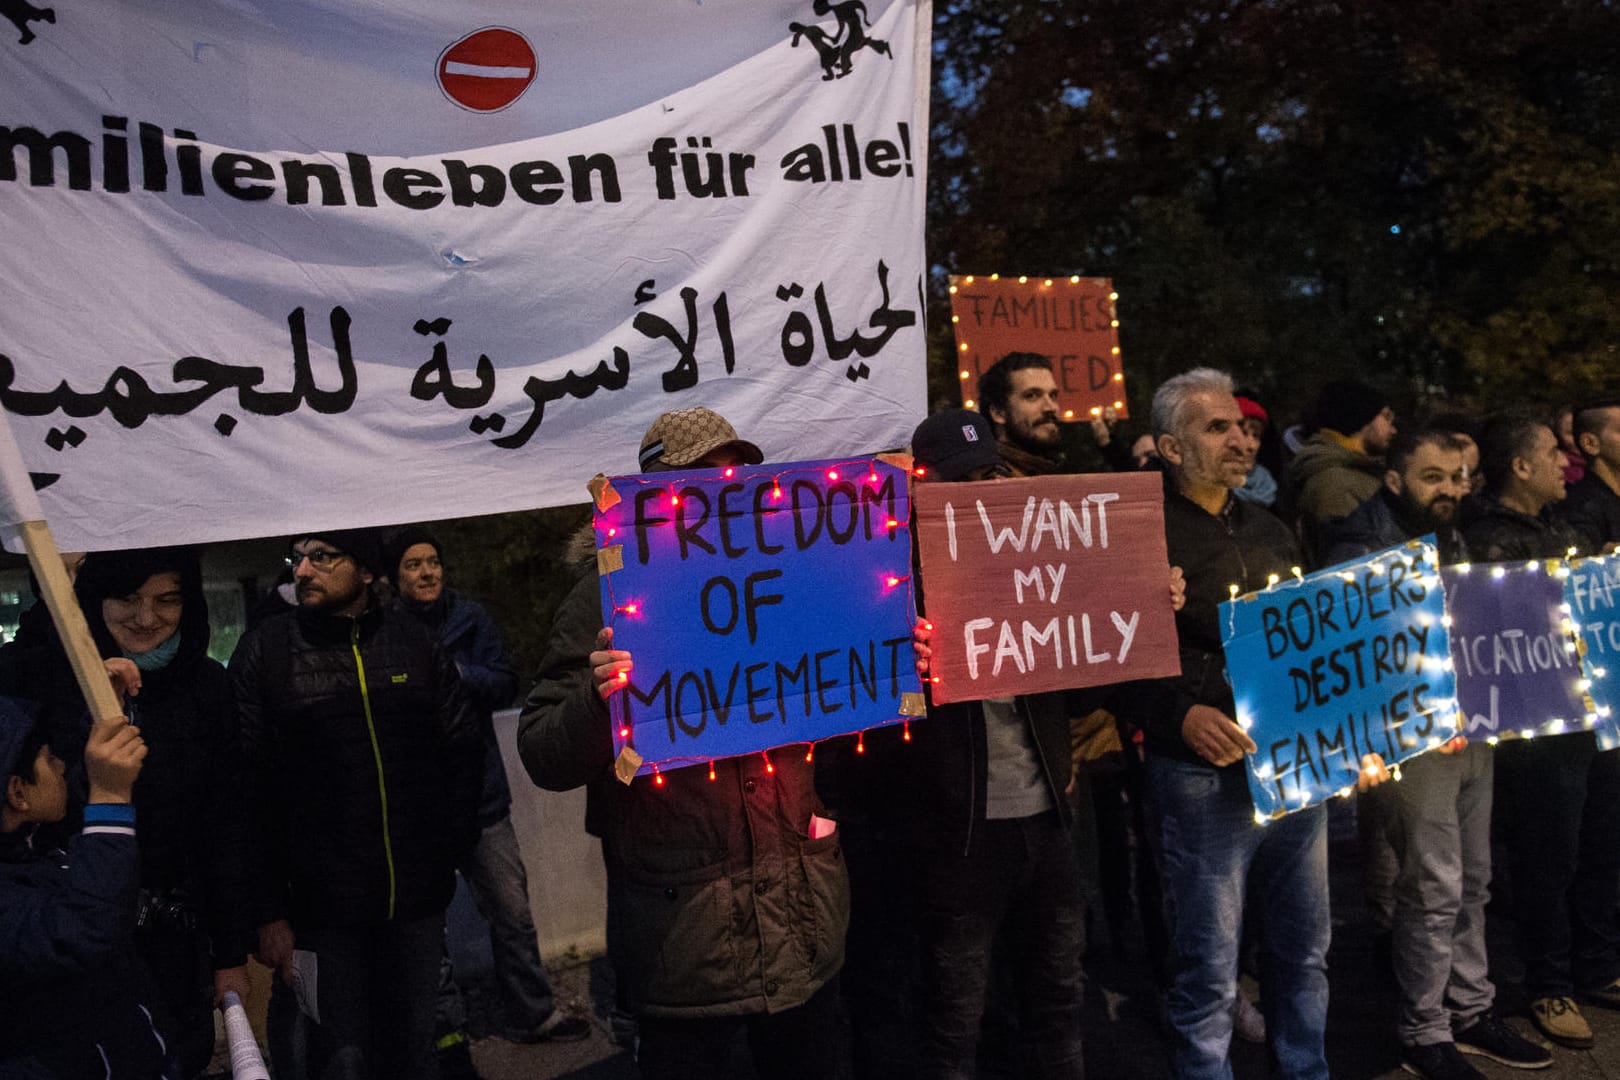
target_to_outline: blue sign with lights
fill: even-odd
[[[1589,700],[1583,702],[1597,719],[1594,725],[1601,749],[1608,750],[1620,746],[1616,712],[1620,705],[1620,555],[1572,560],[1563,582],[1564,609],[1578,638],[1584,685]]]
[[[879,457],[614,477],[599,489],[594,516],[604,622],[614,630],[614,647],[631,651],[633,666],[625,686],[610,702],[615,748],[645,773],[806,743],[890,723],[924,711],[910,640],[914,618],[908,474],[902,465]]]
[[[1465,719],[1465,732],[1471,739],[1485,740],[1571,732],[1593,728],[1598,717],[1586,704],[1580,684],[1582,677],[1574,640],[1565,627],[1563,569],[1560,559],[1525,563],[1461,565],[1442,570],[1450,615],[1459,700]]]
[[[1227,663],[1238,720],[1258,747],[1245,761],[1257,819],[1267,819],[1304,808],[1354,788],[1366,755],[1377,754],[1390,766],[1441,744],[1455,734],[1457,703],[1436,547],[1429,537],[1285,582],[1221,605]]]

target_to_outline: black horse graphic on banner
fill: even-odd
[[[833,14],[837,24],[836,33],[830,34],[819,25],[791,22],[788,27],[793,33],[792,46],[798,46],[802,38],[810,43],[819,56],[823,81],[841,78],[852,71],[852,56],[863,48],[869,48],[876,53],[892,58],[891,48],[886,41],[869,36],[867,30],[871,27],[863,0],[842,0],[836,4],[828,0],[813,0],[813,11],[817,16]]]

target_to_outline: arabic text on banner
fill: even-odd
[[[485,5],[485,12],[419,0],[380,6],[293,0],[173,4],[133,0],[36,22],[0,72],[0,193],[7,225],[0,266],[10,292],[0,339],[0,404],[10,413],[28,472],[64,548],[90,549],[280,534],[296,529],[469,515],[575,502],[590,475],[634,469],[634,436],[664,410],[707,404],[776,457],[838,455],[899,444],[924,410],[923,230],[930,5],[924,0],[768,0],[670,5],[611,0]]]

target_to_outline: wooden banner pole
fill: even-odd
[[[15,527],[23,539],[28,559],[81,691],[94,719],[99,720],[122,715],[123,709],[104,669],[102,658],[92,637],[63,564],[54,539],[45,520],[25,521]]]

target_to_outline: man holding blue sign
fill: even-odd
[[[1203,367],[1173,378],[1159,388],[1152,403],[1152,429],[1167,470],[1165,517],[1170,563],[1186,570],[1186,606],[1176,615],[1181,644],[1182,677],[1160,683],[1143,710],[1149,794],[1163,870],[1172,970],[1166,1009],[1173,1032],[1172,1067],[1179,1080],[1222,1080],[1232,1075],[1228,1059],[1245,899],[1260,905],[1265,957],[1261,986],[1277,1074],[1295,1080],[1325,1080],[1326,958],[1329,936],[1326,816],[1320,804],[1258,826],[1242,761],[1257,746],[1234,719],[1235,703],[1227,680],[1219,608],[1233,590],[1256,591],[1301,562],[1298,548],[1288,528],[1265,511],[1231,495],[1245,481],[1248,464],[1240,411],[1228,374]]]
[[[628,650],[614,649],[612,629],[603,626],[594,559],[558,611],[537,684],[526,701],[519,724],[520,755],[536,784],[555,791],[593,784],[591,818],[602,836],[609,869],[612,945],[622,995],[639,1020],[641,1073],[648,1078],[705,1077],[721,1073],[732,1036],[745,1029],[762,1075],[815,1080],[835,1074],[838,1024],[834,980],[843,962],[849,886],[832,822],[814,790],[814,766],[805,753],[751,754],[636,779],[632,763],[619,782],[609,701],[626,687],[634,659]],[[702,407],[661,414],[643,438],[640,461],[644,473],[758,464],[764,455],[717,414]]]
[[[1367,793],[1383,803],[1377,817],[1398,861],[1391,932],[1393,966],[1402,997],[1398,1027],[1405,1069],[1429,1080],[1476,1080],[1480,1075],[1458,1053],[1476,1054],[1516,1068],[1540,1068],[1552,1064],[1550,1051],[1525,1039],[1490,1012],[1496,991],[1488,976],[1485,919],[1491,873],[1490,843],[1494,750],[1487,742],[1469,742],[1459,736],[1436,751],[1406,761],[1403,782]],[[1427,534],[1436,535],[1442,562],[1460,562],[1468,555],[1454,523],[1457,507],[1469,489],[1462,445],[1445,432],[1422,431],[1399,436],[1391,446],[1383,488],[1343,521],[1326,529],[1329,562],[1346,562]]]

